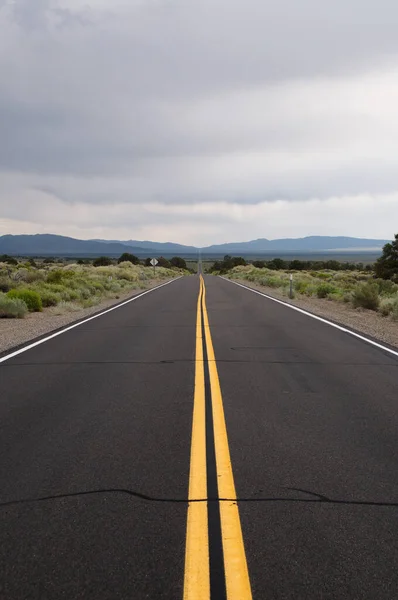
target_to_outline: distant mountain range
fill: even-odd
[[[124,252],[129,252],[141,256],[198,255],[199,251],[204,255],[223,255],[227,254],[252,255],[281,255],[295,252],[303,254],[319,252],[323,253],[350,252],[379,252],[388,240],[341,237],[316,236],[270,240],[264,238],[246,242],[227,243],[200,248],[167,242],[163,243],[149,241],[83,240],[57,235],[45,234],[35,235],[8,235],[0,236],[0,254],[5,254],[21,256],[52,256],[87,257],[103,255],[114,256],[119,256]]]

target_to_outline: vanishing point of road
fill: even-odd
[[[132,600],[151,599],[189,600],[354,599],[398,599],[398,353],[218,277],[190,276],[165,284],[28,348],[0,357],[0,599],[5,600]]]

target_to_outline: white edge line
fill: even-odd
[[[119,308],[142,297],[151,292],[161,288],[174,282],[183,277],[181,276],[143,292],[129,299],[88,318],[73,324],[58,331],[48,336],[30,344],[0,358],[0,363],[2,363],[41,344],[42,344],[56,337],[81,325]]]
[[[272,301],[282,305],[288,308],[303,314],[337,329],[361,340],[395,356],[398,357],[398,352],[391,349],[353,331],[314,314],[298,307],[292,305],[268,295],[230,279],[220,276],[220,278],[231,283],[264,297]]]

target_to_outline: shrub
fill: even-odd
[[[93,266],[96,267],[104,266],[108,266],[112,265],[112,261],[109,257],[103,256],[96,258],[93,262]]]
[[[395,321],[398,321],[398,302],[396,302],[391,313],[390,314],[391,318]]]
[[[183,269],[187,269],[186,260],[180,257],[173,257],[170,261],[171,265],[174,267],[180,268]]]
[[[398,294],[397,296],[388,298],[382,298],[380,302],[379,311],[383,316],[387,316],[392,315],[393,317],[394,313],[396,313],[398,317]]]
[[[398,292],[398,284],[396,284],[391,280],[390,280],[377,279],[373,281],[378,285],[380,294],[391,295],[397,292]]]
[[[7,277],[0,277],[0,292],[7,292],[12,288],[12,284],[11,280]]]
[[[260,285],[273,288],[283,287],[283,282],[279,279],[275,277],[270,276],[266,276],[259,279],[258,282]]]
[[[135,265],[139,264],[139,260],[138,257],[130,253],[125,252],[119,257],[118,262],[119,264],[123,262],[127,262],[128,261]]]
[[[82,307],[77,304],[73,302],[63,301],[62,301],[55,307],[51,308],[51,313],[59,316],[67,313],[80,311]]]
[[[336,292],[336,288],[332,284],[326,283],[321,283],[317,288],[316,292],[318,298],[326,298],[331,294],[335,293]]]
[[[63,273],[62,271],[58,269],[59,270],[54,270],[49,272],[47,276],[47,282],[50,283],[58,284],[62,282]]]
[[[158,267],[170,268],[171,267],[171,263],[165,258],[162,256],[158,258]]]
[[[32,283],[36,281],[44,280],[44,274],[42,271],[36,270],[28,270],[23,273],[23,276],[20,277],[20,280],[24,281],[26,283]]]
[[[40,295],[42,302],[43,307],[45,307],[56,306],[60,301],[60,296],[57,294],[48,290],[40,290]]]
[[[353,290],[352,299],[353,305],[355,308],[360,307],[365,308],[371,310],[377,310],[379,306],[380,302],[379,293],[379,289],[377,283],[369,283],[363,283],[359,285]]]
[[[2,293],[0,293],[0,318],[23,318],[28,310],[27,306],[23,300],[17,298],[13,299]]]
[[[42,301],[40,295],[36,291],[25,289],[12,289],[6,294],[9,298],[22,300],[26,305],[30,312],[38,312],[42,311]]]
[[[298,280],[294,282],[294,288],[296,292],[300,294],[304,294],[306,293],[309,286],[309,281],[302,280]]]
[[[18,265],[18,261],[15,258],[5,254],[0,256],[0,262],[2,262],[6,263],[10,265]]]

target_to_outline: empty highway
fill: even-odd
[[[221,278],[190,276],[171,282],[24,351],[0,357],[0,594],[1,600],[118,600],[165,599],[169,600],[393,599],[398,598],[398,354],[371,344],[330,325]]]

